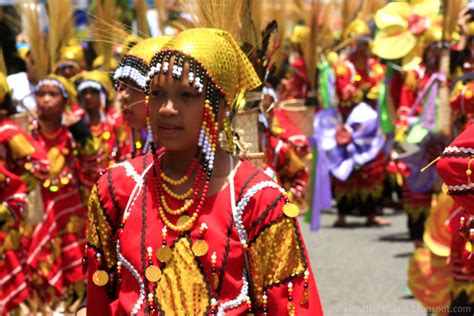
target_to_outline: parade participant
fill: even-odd
[[[264,169],[269,176],[275,178],[280,185],[288,192],[290,201],[298,206],[300,210],[306,211],[305,192],[309,176],[308,168],[300,157],[295,149],[296,146],[291,143],[287,138],[281,137],[288,134],[282,131],[281,122],[275,123],[274,108],[276,101],[276,95],[267,88],[263,92],[262,109],[264,118],[260,119],[262,125],[262,147],[265,154],[264,165]],[[303,134],[300,130],[299,135]],[[289,126],[288,122],[285,126]]]
[[[123,119],[120,113],[114,111],[111,107],[114,97],[113,86],[106,72],[96,70],[82,73],[74,79],[76,83],[81,107],[85,110],[86,114],[85,119],[94,137],[101,140],[100,144],[101,150],[99,165],[104,169],[108,166],[126,159],[128,152],[128,148],[127,144],[128,136],[126,128],[123,123]]]
[[[446,185],[448,193],[455,201],[457,205],[462,207],[456,209],[450,216],[449,226],[449,230],[452,236],[451,247],[449,262],[453,278],[451,307],[452,315],[470,315],[474,309],[474,258],[473,254],[474,232],[474,214],[472,172],[472,155],[474,152],[474,127],[470,126],[453,141],[443,152],[437,166],[438,173]]]
[[[474,89],[474,80],[473,76],[474,64],[474,22],[467,23],[467,20],[471,18],[469,14],[464,14],[460,17],[459,22],[461,33],[461,37],[456,46],[454,46],[455,50],[453,51],[452,58],[453,67],[451,67],[456,77],[453,80],[453,87],[450,98],[450,101],[454,116],[453,120],[455,132],[461,132],[473,123],[474,113],[473,95]],[[467,13],[465,11],[461,13]]]
[[[400,97],[400,105],[397,111],[397,118],[395,126],[395,140],[397,144],[411,143],[417,146],[418,150],[409,156],[405,156],[402,148],[401,159],[408,165],[408,174],[402,187],[403,206],[408,215],[408,226],[411,238],[417,247],[423,246],[424,225],[430,209],[437,179],[433,168],[422,174],[418,171],[436,157],[443,147],[440,147],[438,139],[434,133],[428,131],[434,132],[438,123],[436,103],[440,83],[444,80],[439,72],[442,32],[438,25],[433,22],[431,28],[424,33],[422,40],[425,46],[421,62],[406,74]]]
[[[149,64],[154,53],[159,50],[170,38],[165,36],[148,38],[140,42],[129,51],[122,59],[114,74],[114,83],[117,90],[121,91],[120,96],[123,112],[123,119],[129,126],[131,130],[130,135],[130,148],[132,158],[143,153],[147,153],[152,139],[152,133],[149,127],[146,126],[146,115],[144,103],[145,99],[145,85],[146,79],[149,69]]]
[[[338,167],[339,171],[331,172],[334,176],[335,196],[338,208],[338,218],[333,226],[342,227],[347,225],[346,218],[355,208],[359,208],[360,213],[367,216],[367,225],[389,225],[389,222],[377,214],[381,205],[383,192],[383,185],[385,174],[386,157],[382,149],[384,142],[378,128],[378,114],[366,103],[372,103],[368,100],[373,97],[384,77],[384,68],[375,58],[371,57],[370,48],[370,30],[363,20],[355,19],[344,32],[344,37],[346,41],[352,40],[352,48],[349,56],[339,61],[334,68],[335,75],[336,93],[339,99],[337,110],[342,119],[343,124],[339,125],[336,134],[336,142],[339,147],[345,148],[348,152],[352,152],[351,148],[353,135],[358,134],[369,142],[370,146],[358,150],[362,150],[354,160],[357,165],[352,169],[342,164]],[[363,129],[360,124],[368,124]],[[352,121],[352,127],[348,122]]]
[[[40,80],[36,88],[35,95],[38,106],[38,119],[32,132],[33,136],[45,150],[50,164],[49,177],[41,183],[42,191],[42,197],[45,213],[42,221],[35,228],[28,251],[28,257],[26,262],[31,270],[32,291],[36,292],[42,305],[57,304],[60,299],[76,297],[81,295],[81,285],[84,279],[81,267],[81,263],[84,249],[84,226],[86,215],[86,200],[93,184],[98,177],[97,154],[98,147],[85,123],[77,118],[71,110],[71,104],[74,100],[76,93],[72,84],[62,77],[55,75],[50,75]]]
[[[280,93],[280,99],[284,100],[287,99],[306,99],[309,88],[309,81],[302,46],[303,42],[306,41],[309,35],[310,31],[308,27],[303,25],[296,25],[290,38],[290,52],[288,58],[288,68],[289,66],[287,77],[282,80],[282,87]]]
[[[30,189],[24,179],[28,178],[31,180],[40,181],[47,178],[49,165],[46,154],[39,144],[25,131],[11,121],[8,117],[16,112],[11,100],[11,93],[4,74],[0,72],[0,245],[0,289],[0,315],[6,315],[14,310],[29,297],[28,278],[28,273],[23,264],[26,254],[25,249],[22,248],[20,228],[27,212],[34,212],[33,205],[28,205],[27,194]]]
[[[85,60],[84,51],[81,45],[77,44],[78,45],[72,45],[61,48],[60,53],[59,60],[53,68],[55,73],[69,79],[77,75],[82,72],[85,68]]]
[[[238,160],[224,152],[219,146],[218,135],[226,110],[232,104],[240,89],[252,89],[261,84],[250,63],[229,32],[216,29],[197,28],[184,31],[174,37],[151,60],[149,75],[149,119],[155,135],[163,149],[126,162],[106,172],[94,188],[90,201],[88,235],[88,313],[101,315],[158,313],[195,314],[251,313],[305,315],[321,315],[322,311],[316,287],[296,218],[297,210],[295,206],[287,203],[286,193],[273,181],[247,162]]]
[[[24,62],[27,71],[22,71],[15,73],[11,73],[7,78],[9,85],[15,88],[12,93],[12,98],[18,102],[17,107],[17,112],[34,111],[36,110],[36,106],[34,98],[34,88],[37,83],[36,69],[31,52],[31,48],[29,44],[22,43],[24,44],[18,48],[18,55]]]

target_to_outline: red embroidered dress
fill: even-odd
[[[293,306],[295,315],[322,315],[319,297],[297,220],[283,214],[284,198],[281,188],[261,171],[246,162],[241,162],[236,169],[234,180],[235,211],[231,211],[231,184],[218,193],[206,198],[201,213],[190,231],[179,234],[171,230],[163,234],[164,225],[157,209],[157,200],[155,184],[153,180],[152,155],[148,154],[125,162],[110,169],[100,178],[90,197],[87,234],[88,242],[87,260],[88,280],[88,315],[143,315],[152,301],[158,309],[150,314],[166,314],[199,315],[224,312],[228,315],[240,315],[248,310],[250,301],[261,312],[265,307],[269,315],[283,315],[288,313],[289,306]],[[252,285],[252,296],[244,268],[242,238],[246,239]],[[145,270],[151,265],[158,266],[163,273],[157,282],[150,282],[145,276]],[[155,254],[165,241],[171,249],[171,260],[161,263]],[[208,243],[209,249],[202,257],[195,256],[193,247],[201,238]],[[105,271],[109,276],[102,286],[96,285],[99,272]],[[179,205],[178,201],[168,197],[168,205],[173,208]],[[123,213],[128,208],[126,225],[121,227]],[[123,234],[117,235],[118,229],[123,227]],[[174,223],[178,216],[174,216],[169,219]],[[203,226],[208,227],[203,231],[199,228]]]
[[[85,231],[84,227],[87,210],[86,203],[90,189],[99,176],[95,146],[90,139],[82,146],[76,143],[71,133],[66,126],[62,126],[58,130],[45,132],[42,128],[34,128],[33,135],[46,151],[51,165],[49,176],[42,184],[42,197],[44,208],[43,220],[35,228],[29,249],[27,262],[33,273],[33,285],[42,293],[46,293],[45,286],[51,286],[56,290],[56,294],[63,294],[65,288],[84,279],[81,266],[85,241]]]
[[[0,118],[0,213],[1,217],[0,230],[0,314],[5,315],[10,311],[15,308],[29,296],[29,289],[27,283],[28,273],[24,265],[27,253],[22,245],[22,237],[20,232],[23,221],[24,214],[28,205],[27,197],[28,189],[27,185],[23,179],[46,179],[49,165],[44,151],[32,137],[8,119]]]
[[[125,159],[130,158],[130,142],[129,137],[130,131],[126,126],[120,113],[109,112],[99,124],[89,126],[94,137],[100,141],[100,151],[99,162],[101,169],[106,169],[110,166],[118,162],[124,161]]]

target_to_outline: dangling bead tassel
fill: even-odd
[[[119,260],[117,262],[117,281],[120,285],[122,281],[122,275],[121,271],[122,267],[122,262],[123,261]]]
[[[266,291],[263,291],[262,300],[262,315],[267,316],[268,314],[267,303],[268,305],[268,297]]]
[[[218,311],[217,308],[218,302],[216,298],[212,298],[211,301],[210,314],[212,315],[216,315]]]
[[[306,270],[304,273],[304,285],[303,283],[304,288],[303,295],[300,301],[300,305],[304,305],[307,304],[309,296],[309,292],[308,288],[309,284],[309,270]]]
[[[288,306],[287,304],[288,311],[288,315],[290,316],[294,316],[295,314],[295,308],[293,300],[293,286],[292,282],[289,282],[288,285]]]
[[[135,140],[135,133],[133,127],[132,129],[129,138],[130,142],[131,152],[132,158],[135,158],[136,153]]]
[[[219,283],[218,275],[217,274],[216,263],[217,259],[216,252],[213,252],[213,253],[211,257],[211,284],[213,289],[216,290],[217,290]]]
[[[151,144],[153,141],[153,133],[150,122],[149,109],[149,98],[148,94],[145,98],[146,116],[146,121],[147,135],[145,144],[143,148],[142,153],[145,154],[150,150]]]
[[[254,315],[252,311],[252,303],[250,299],[251,298],[247,298],[246,305],[247,303],[247,315]]]
[[[466,242],[466,250],[470,252],[468,259],[472,259],[471,258],[473,254],[474,234],[474,228],[470,228],[469,233],[469,241]]]

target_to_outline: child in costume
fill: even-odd
[[[32,273],[32,286],[39,295],[42,303],[53,304],[64,298],[76,295],[81,296],[80,285],[84,280],[81,265],[84,248],[86,210],[86,202],[91,188],[99,175],[99,169],[97,163],[97,155],[98,147],[85,123],[76,116],[72,111],[71,105],[75,97],[75,91],[72,84],[66,78],[55,75],[49,75],[40,80],[35,90],[35,95],[38,108],[38,120],[34,121],[33,136],[47,153],[48,159],[51,165],[47,179],[41,182],[41,193],[45,212],[41,222],[35,227],[29,247],[27,263]]]
[[[125,162],[109,170],[100,178],[91,195],[89,213],[87,263],[88,277],[87,312],[96,315],[131,314],[209,314],[214,315],[252,313],[275,315],[322,315],[321,305],[296,217],[298,212],[297,207],[289,203],[285,191],[263,173],[248,163],[234,158],[221,149],[218,142],[218,136],[226,110],[241,89],[253,89],[261,83],[250,63],[229,32],[216,29],[197,28],[183,31],[167,43],[152,59],[147,80],[149,121],[155,136],[163,147],[158,152],[154,144],[152,153]]]
[[[152,133],[146,126],[145,99],[146,78],[149,68],[149,64],[154,53],[159,50],[171,38],[166,36],[160,36],[146,39],[141,41],[126,54],[121,61],[114,74],[114,83],[117,90],[121,91],[120,95],[123,112],[123,120],[127,123],[130,135],[129,139],[131,156],[133,158],[137,156],[148,152],[151,143]]]
[[[29,190],[28,184],[46,179],[48,174],[49,164],[44,150],[28,133],[10,120],[9,116],[16,112],[11,101],[11,92],[4,74],[0,72],[0,246],[0,307],[0,315],[6,315],[14,310],[29,297],[28,277],[28,271],[25,267],[24,263],[27,254],[22,245],[22,229],[27,212],[35,212],[34,205],[28,205],[27,194]]]

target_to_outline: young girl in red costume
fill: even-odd
[[[256,312],[261,315],[321,315],[322,311],[316,286],[297,220],[297,208],[288,202],[286,192],[261,171],[250,164],[229,155],[219,147],[218,136],[228,109],[241,89],[252,89],[261,84],[252,66],[230,34],[217,29],[197,28],[184,31],[171,40],[152,58],[148,78],[148,90],[149,124],[163,149],[148,154],[128,161],[106,172],[93,189],[89,205],[87,265],[89,282],[87,295],[88,315],[156,315],[160,314],[195,315],[237,315]]]
[[[8,116],[16,113],[11,100],[11,92],[6,80],[6,76],[0,71],[0,315],[6,315],[19,307],[30,295],[28,284],[28,272],[24,265],[26,252],[22,245],[22,234],[26,212],[36,212],[32,205],[28,205],[27,195],[29,187],[28,183],[45,179],[48,174],[49,164],[45,152],[37,142],[25,131],[10,120]],[[24,181],[28,178],[33,181]]]
[[[32,132],[33,136],[40,144],[46,152],[50,165],[49,175],[46,180],[41,182],[41,192],[44,209],[44,214],[41,222],[35,227],[29,247],[27,263],[32,273],[32,287],[40,296],[40,301],[49,305],[54,304],[64,297],[71,297],[75,294],[80,295],[80,285],[84,279],[81,267],[84,248],[84,227],[87,210],[86,203],[89,191],[99,175],[99,171],[97,163],[97,147],[86,124],[71,111],[71,105],[75,97],[75,91],[71,83],[63,77],[55,75],[49,75],[38,82],[35,91],[35,96],[38,107],[38,119]]]

